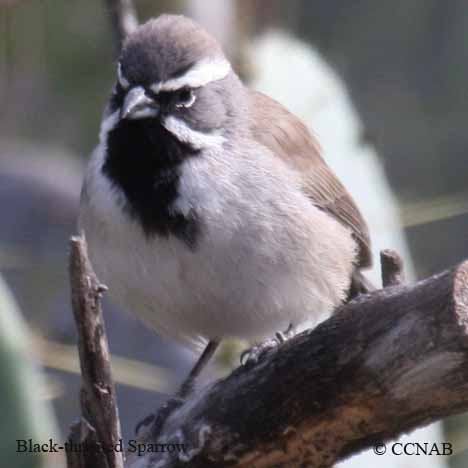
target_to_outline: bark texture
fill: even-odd
[[[413,286],[391,286],[363,296],[344,306],[332,317],[314,329],[293,338],[269,353],[251,368],[240,367],[230,375],[198,392],[169,418],[159,442],[186,443],[186,454],[157,453],[128,459],[130,467],[216,467],[231,466],[255,468],[304,466],[325,468],[352,454],[417,427],[468,408],[468,261],[451,270],[436,275]],[[149,431],[141,442],[154,444]]]
[[[85,240],[81,237],[73,237],[71,241],[70,266],[70,275],[73,312],[78,333],[78,346],[82,378],[81,401],[82,416],[80,422],[72,427],[68,442],[75,447],[82,446],[83,450],[72,449],[67,452],[68,467],[76,468],[124,468],[123,454],[115,449],[121,438],[121,431],[114,385],[112,377],[109,350],[100,301],[101,295],[107,288],[100,284],[93,271],[87,257]]]

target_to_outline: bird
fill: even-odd
[[[193,382],[224,338],[241,338],[253,342],[271,337],[275,332],[316,320],[319,315],[335,311],[340,304],[367,287],[362,271],[372,263],[368,226],[351,196],[326,163],[316,137],[300,119],[270,97],[247,87],[235,72],[216,39],[195,22],[184,16],[166,14],[145,22],[126,38],[117,62],[116,80],[101,121],[99,143],[90,158],[82,189],[78,223],[88,245],[88,256],[99,279],[108,286],[112,298],[163,336],[203,352],[178,394],[185,397],[193,386]],[[285,86],[295,86],[293,76]]]

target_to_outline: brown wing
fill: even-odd
[[[250,91],[250,104],[254,110],[250,115],[254,116],[250,125],[254,138],[268,148],[275,154],[300,172],[303,176],[304,190],[313,203],[336,218],[341,223],[350,228],[359,246],[359,267],[366,267],[371,265],[370,240],[367,225],[353,199],[323,159],[319,143],[302,122],[302,121],[288,111],[280,104],[267,96],[255,91]]]

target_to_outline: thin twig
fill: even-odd
[[[399,285],[404,283],[404,279],[403,262],[401,258],[398,253],[393,250],[389,249],[385,249],[380,252],[381,267],[382,283],[383,287]]]
[[[107,6],[108,7],[115,36],[116,36],[117,50],[120,51],[125,37],[135,30],[138,25],[138,21],[136,11],[132,2],[132,0],[106,0]]]
[[[78,333],[78,345],[82,378],[81,408],[84,417],[95,431],[99,444],[104,448],[109,468],[124,468],[123,454],[113,448],[121,441],[121,431],[114,384],[111,373],[110,357],[100,301],[101,295],[106,288],[99,282],[90,265],[86,252],[86,243],[83,237],[72,237],[71,242],[70,265],[70,275],[73,311]]]

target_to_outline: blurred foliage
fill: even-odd
[[[0,5],[0,85],[2,101],[6,102],[6,107],[0,115],[0,135],[17,135],[30,140],[61,142],[66,147],[86,156],[96,143],[102,110],[110,92],[114,80],[116,52],[105,2],[94,0],[81,0],[77,2],[66,2],[55,0],[31,0],[8,5]],[[136,2],[142,18],[154,16],[170,7],[170,11],[175,11],[179,2],[156,2],[148,0]]]
[[[47,443],[51,437],[57,443],[55,424],[51,411],[46,402],[40,399],[40,388],[45,387],[37,369],[31,361],[31,351],[28,340],[28,333],[13,299],[0,277],[0,412],[2,416],[0,422],[0,452],[3,458],[9,460],[8,466],[12,468],[28,468],[45,467],[45,454],[26,452],[17,454],[17,439],[31,439],[36,443]]]

